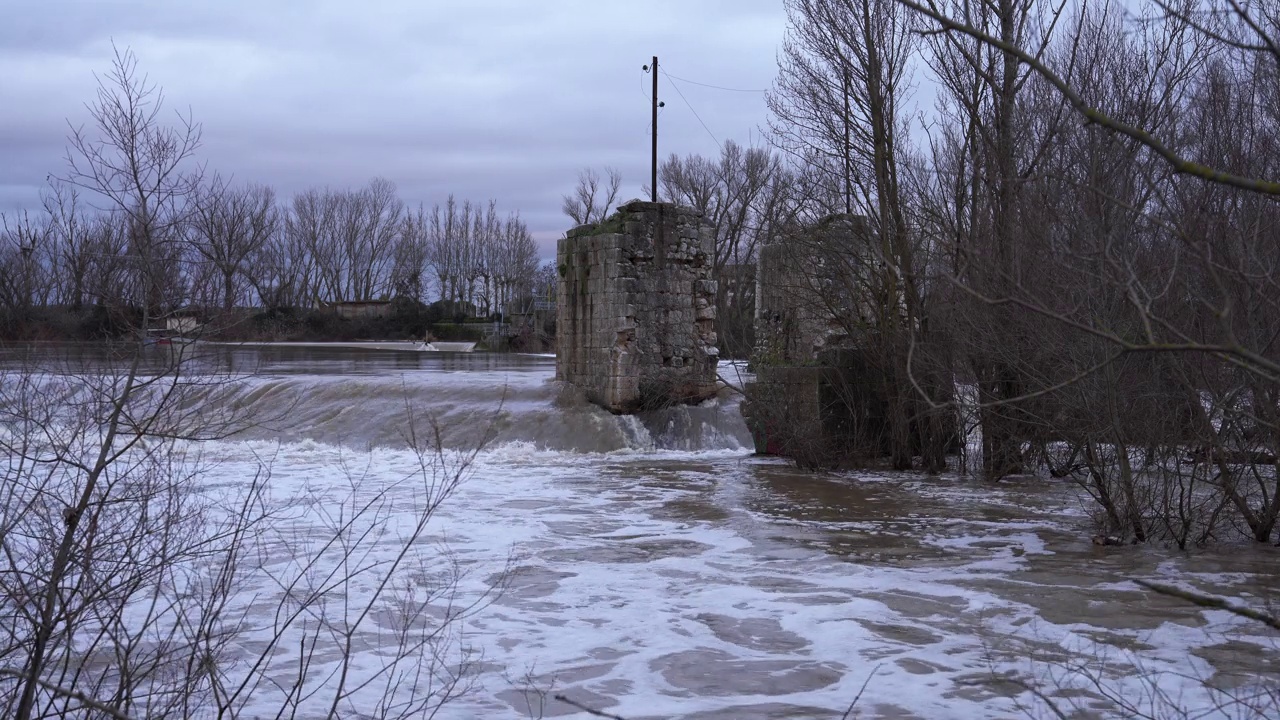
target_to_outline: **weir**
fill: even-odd
[[[617,414],[683,403],[695,403],[714,396],[717,389],[716,281],[713,273],[714,233],[698,212],[671,204],[634,200],[601,223],[580,226],[568,232],[557,245],[558,292],[557,303],[556,379],[580,387],[591,401]]]

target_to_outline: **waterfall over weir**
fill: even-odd
[[[586,401],[579,390],[554,381],[554,359],[547,356],[474,354],[396,353],[344,348],[261,347],[234,351],[238,358],[227,355],[227,365],[246,376],[209,393],[204,402],[235,403],[262,423],[237,436],[242,439],[312,440],[356,448],[406,446],[411,412],[419,437],[435,423],[447,447],[469,448],[488,436],[488,446],[523,441],[543,450],[589,453],[664,450],[690,451],[750,449],[750,436],[739,410],[739,395],[725,387],[716,397],[694,406],[679,405],[632,415],[615,415]]]

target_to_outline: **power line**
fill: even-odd
[[[669,78],[694,85],[731,92],[750,93],[761,94],[767,92],[766,90],[731,88],[695,81],[672,75],[663,71]]]
[[[709,128],[691,104],[683,94],[679,87],[673,80],[671,76],[664,71],[661,71],[663,75],[667,76],[669,82],[673,88],[685,103],[706,132],[715,142],[719,148],[723,146],[715,135]]]

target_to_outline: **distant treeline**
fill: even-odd
[[[280,203],[271,187],[250,184],[234,186],[217,177],[195,179],[166,205],[150,233],[143,233],[129,211],[93,209],[71,185],[54,185],[46,196],[43,211],[4,217],[0,230],[0,309],[8,329],[30,318],[33,308],[102,306],[108,308],[138,308],[150,303],[154,312],[165,313],[181,308],[306,308],[329,302],[393,299],[465,303],[486,316],[533,292],[538,269],[535,242],[517,213],[500,216],[495,201],[484,205],[449,198],[441,205],[408,209],[391,182],[379,178],[356,190],[310,189]]]
[[[187,117],[170,126],[161,122],[161,94],[139,73],[134,55],[125,52],[102,80],[97,102],[88,107],[94,121],[69,136],[68,165],[53,174],[40,211],[0,215],[0,335],[31,334],[43,308],[60,308],[89,322],[141,308],[153,319],[184,309],[304,309],[335,302],[389,300],[423,304],[438,301],[470,306],[476,315],[487,316],[534,295],[539,270],[536,244],[518,212],[500,212],[496,200],[481,203],[450,197],[432,206],[407,207],[391,181],[377,177],[360,188],[312,188],[282,200],[269,185],[230,182],[199,163],[200,125]],[[86,316],[82,307],[103,308]]]

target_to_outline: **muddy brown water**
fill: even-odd
[[[1280,664],[1277,634],[1222,611],[1201,608],[1142,589],[1132,579],[1156,580],[1222,595],[1259,609],[1280,601],[1277,548],[1243,543],[1185,552],[1158,547],[1094,547],[1085,499],[1068,483],[1027,476],[990,484],[969,478],[869,472],[810,475],[776,459],[752,457],[732,392],[702,406],[622,419],[574,400],[551,382],[553,359],[536,356],[454,356],[349,347],[209,348],[204,367],[245,373],[208,401],[291,408],[286,418],[208,447],[222,463],[210,482],[237,483],[252,448],[264,443],[280,446],[277,474],[323,484],[352,452],[367,453],[369,472],[393,474],[403,461],[404,404],[432,413],[459,446],[490,428],[497,435],[440,521],[439,533],[479,578],[497,570],[511,552],[518,558],[507,592],[467,627],[468,641],[484,652],[478,690],[446,707],[438,717],[589,717],[553,694],[627,718],[840,718],[857,697],[853,717],[918,718],[1051,717],[1044,695],[1069,717],[1174,716],[1180,708],[1229,717],[1277,717],[1272,693]],[[84,348],[56,357],[95,358]],[[17,367],[12,350],[0,362]]]

